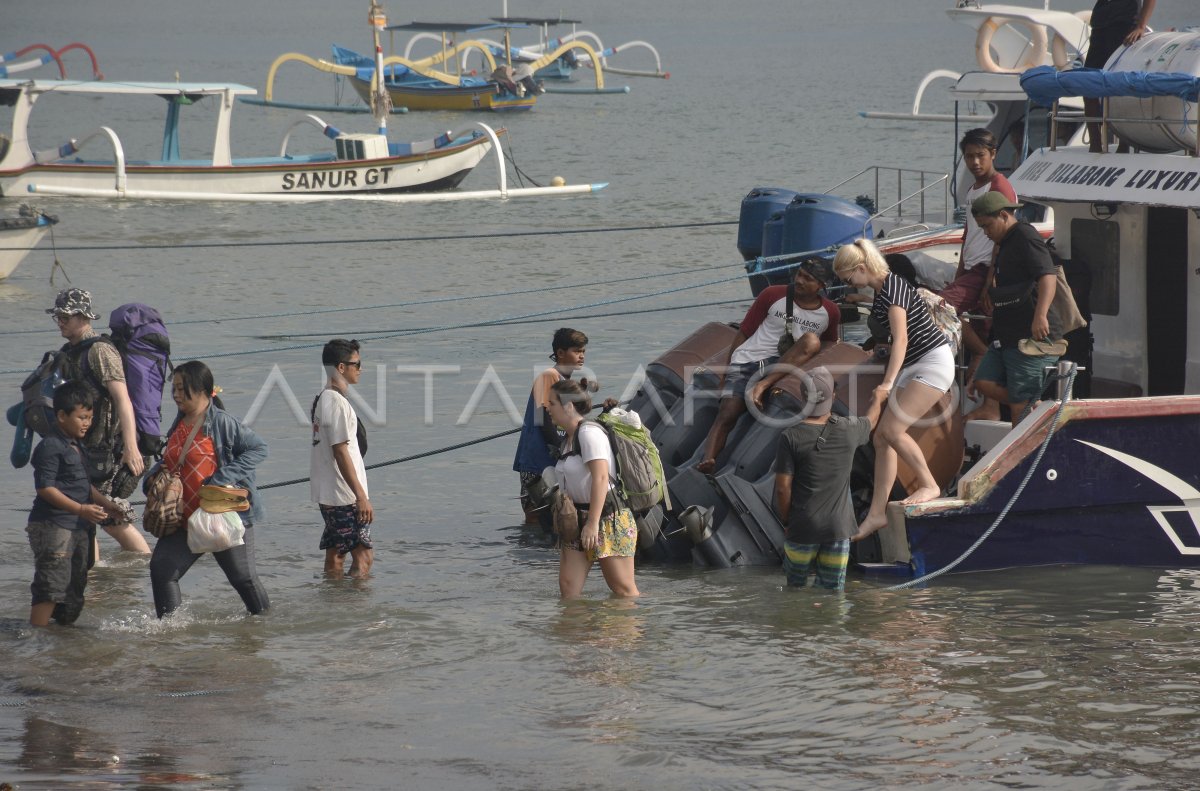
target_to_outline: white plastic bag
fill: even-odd
[[[218,552],[243,544],[245,530],[241,519],[236,512],[210,513],[198,508],[188,519],[187,532],[188,547],[194,553]]]

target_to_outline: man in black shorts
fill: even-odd
[[[1155,6],[1156,0],[1097,0],[1090,19],[1091,31],[1088,51],[1084,65],[1089,68],[1103,69],[1111,55],[1122,45],[1131,45],[1142,38],[1147,29],[1147,24]],[[1093,153],[1103,152],[1101,141],[1101,123],[1088,121],[1089,150]],[[1101,114],[1100,99],[1085,97],[1085,116],[1096,117]],[[1128,145],[1122,139],[1118,146],[1118,153],[1127,153]]]

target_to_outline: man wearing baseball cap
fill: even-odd
[[[100,317],[93,310],[90,292],[72,287],[57,294],[54,306],[45,310],[53,317],[62,336],[67,342],[60,351],[60,371],[65,380],[82,380],[98,390],[93,423],[82,444],[88,457],[84,460],[94,485],[107,497],[113,493],[112,486],[117,472],[123,463],[135,479],[144,471],[144,460],[137,446],[134,410],[126,387],[124,369],[120,354],[111,342],[106,342],[93,330],[91,322]],[[133,526],[131,513],[128,520],[118,524],[103,524],[104,529],[127,551],[150,553],[150,548],[140,532]]]
[[[1010,407],[1014,424],[1018,422],[1027,403],[1039,398],[1045,386],[1045,367],[1054,365],[1065,350],[1065,342],[1052,335],[1049,313],[1056,289],[1056,269],[1047,247],[1039,232],[1028,223],[1017,219],[1012,210],[1022,205],[993,190],[972,203],[972,213],[982,230],[997,246],[993,284],[989,288],[993,311],[990,345],[968,386],[968,393],[994,399]]]
[[[763,396],[775,381],[801,365],[820,351],[821,342],[837,342],[840,310],[820,293],[832,275],[828,262],[813,257],[797,266],[791,285],[769,286],[761,292],[745,315],[731,344],[729,362],[723,375],[718,413],[704,443],[704,456],[695,469],[705,474],[713,473],[730,431],[752,401],[761,408]]]
[[[789,587],[806,587],[810,572],[815,573],[815,586],[840,591],[844,586],[851,538],[859,528],[850,497],[851,466],[857,449],[869,441],[889,391],[875,389],[865,417],[839,417],[830,414],[835,398],[833,377],[824,366],[800,374],[804,386],[805,402],[801,421],[785,430],[780,438],[775,465],[774,500],[777,514],[787,527],[783,565]]]

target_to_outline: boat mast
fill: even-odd
[[[386,16],[382,7],[377,0],[371,0],[371,5],[369,13],[369,23],[372,28],[375,57],[375,83],[371,99],[371,108],[377,124],[379,134],[387,135],[387,118],[391,109],[391,98],[386,87],[380,34],[387,26]]]

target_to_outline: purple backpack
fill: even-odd
[[[121,354],[127,387],[135,415],[139,447],[145,455],[159,455],[161,448],[161,405],[165,385],[173,367],[170,360],[170,341],[166,328],[158,311],[144,304],[130,303],[118,307],[112,311],[109,321],[110,338]]]

